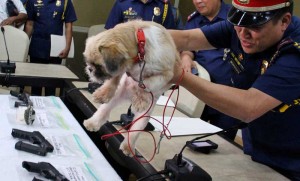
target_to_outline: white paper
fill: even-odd
[[[73,166],[75,167],[70,166],[70,167],[63,168],[63,175],[64,175],[71,181],[88,181],[83,172],[81,168],[79,167],[77,167]]]
[[[41,127],[45,127],[46,128],[50,127],[50,124],[48,119],[46,113],[36,113],[35,117],[35,121],[39,123],[40,126],[41,124]]]
[[[66,41],[65,36],[57,35],[51,35],[51,44],[50,57],[58,57],[61,51],[65,48],[66,44]],[[68,58],[73,58],[74,56],[74,41],[72,37],[72,40],[70,50],[68,56]]]
[[[168,98],[169,97],[164,96],[160,96],[156,103],[158,105],[160,105],[165,106],[167,102]],[[168,102],[167,106],[170,107],[175,107],[175,105],[171,99],[168,101]]]
[[[222,130],[222,129],[202,120],[199,118],[195,118],[177,117],[173,117],[168,127],[169,130],[172,136],[177,136],[190,135],[201,134],[214,133]],[[162,123],[162,117],[160,116],[154,116],[152,117],[160,121],[161,123],[160,123],[151,118],[149,120],[151,124],[155,127],[157,131],[162,131],[163,128]],[[164,119],[165,125],[167,124],[170,118],[171,117],[165,117]]]

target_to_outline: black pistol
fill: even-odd
[[[37,173],[46,178],[49,179],[56,181],[69,181],[66,177],[59,172],[54,166],[47,162],[40,162],[36,163],[25,161],[22,162],[22,167],[26,169],[27,171]]]
[[[15,91],[12,91],[11,89],[10,94],[13,96],[18,98],[21,102],[16,101],[14,106],[16,107],[23,106],[29,106],[29,105],[33,106],[33,104],[31,100],[30,99],[30,95],[28,93],[22,92],[24,93],[19,93]]]
[[[45,156],[47,153],[48,152],[53,152],[54,148],[44,137],[39,131],[28,132],[26,131],[16,129],[12,129],[12,133],[10,134],[15,138],[17,138],[28,141],[33,144],[29,144],[21,141],[18,141],[15,146],[16,149],[39,155],[41,156]]]

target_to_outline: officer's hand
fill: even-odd
[[[15,21],[14,17],[10,17],[4,20],[0,23],[0,26],[11,25],[15,24],[14,23],[14,19]]]
[[[61,51],[59,55],[59,58],[63,59],[67,58],[67,57],[69,53],[69,49],[65,49]]]
[[[182,61],[177,61],[179,62],[175,62],[177,63],[175,64],[173,73],[174,73],[173,77],[170,82],[171,84],[175,84],[178,83],[185,72],[182,65]]]
[[[181,65],[185,72],[191,72],[191,68],[193,67],[193,61],[190,59],[186,58],[182,58],[182,65]]]

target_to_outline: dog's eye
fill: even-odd
[[[88,66],[88,70],[91,72],[94,70],[103,72],[104,70],[103,66],[101,65],[96,64],[94,63],[90,63]]]
[[[103,72],[104,70],[104,69],[102,65],[94,64],[93,65],[97,71],[99,71]]]
[[[92,67],[88,67],[88,69],[91,73],[93,70],[93,68]]]

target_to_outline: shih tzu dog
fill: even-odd
[[[84,125],[88,131],[98,131],[103,124],[109,119],[110,112],[115,106],[123,101],[130,101],[132,106],[132,110],[135,116],[134,120],[142,115],[148,110],[151,105],[152,100],[151,91],[153,95],[153,102],[155,103],[159,97],[164,92],[170,88],[170,81],[173,77],[174,66],[179,59],[177,50],[172,38],[165,28],[157,23],[137,20],[120,24],[111,29],[107,30],[87,39],[85,50],[83,54],[86,62],[86,73],[90,76],[90,81],[104,84],[93,93],[94,100],[101,104],[92,117],[84,121]],[[130,141],[126,135],[124,140],[119,147],[125,155],[132,156],[130,148],[135,148],[135,143],[138,137],[139,132],[130,132]],[[149,121],[149,117],[143,117],[130,127],[130,130],[143,130]],[[146,116],[151,115],[154,105],[152,105]]]

